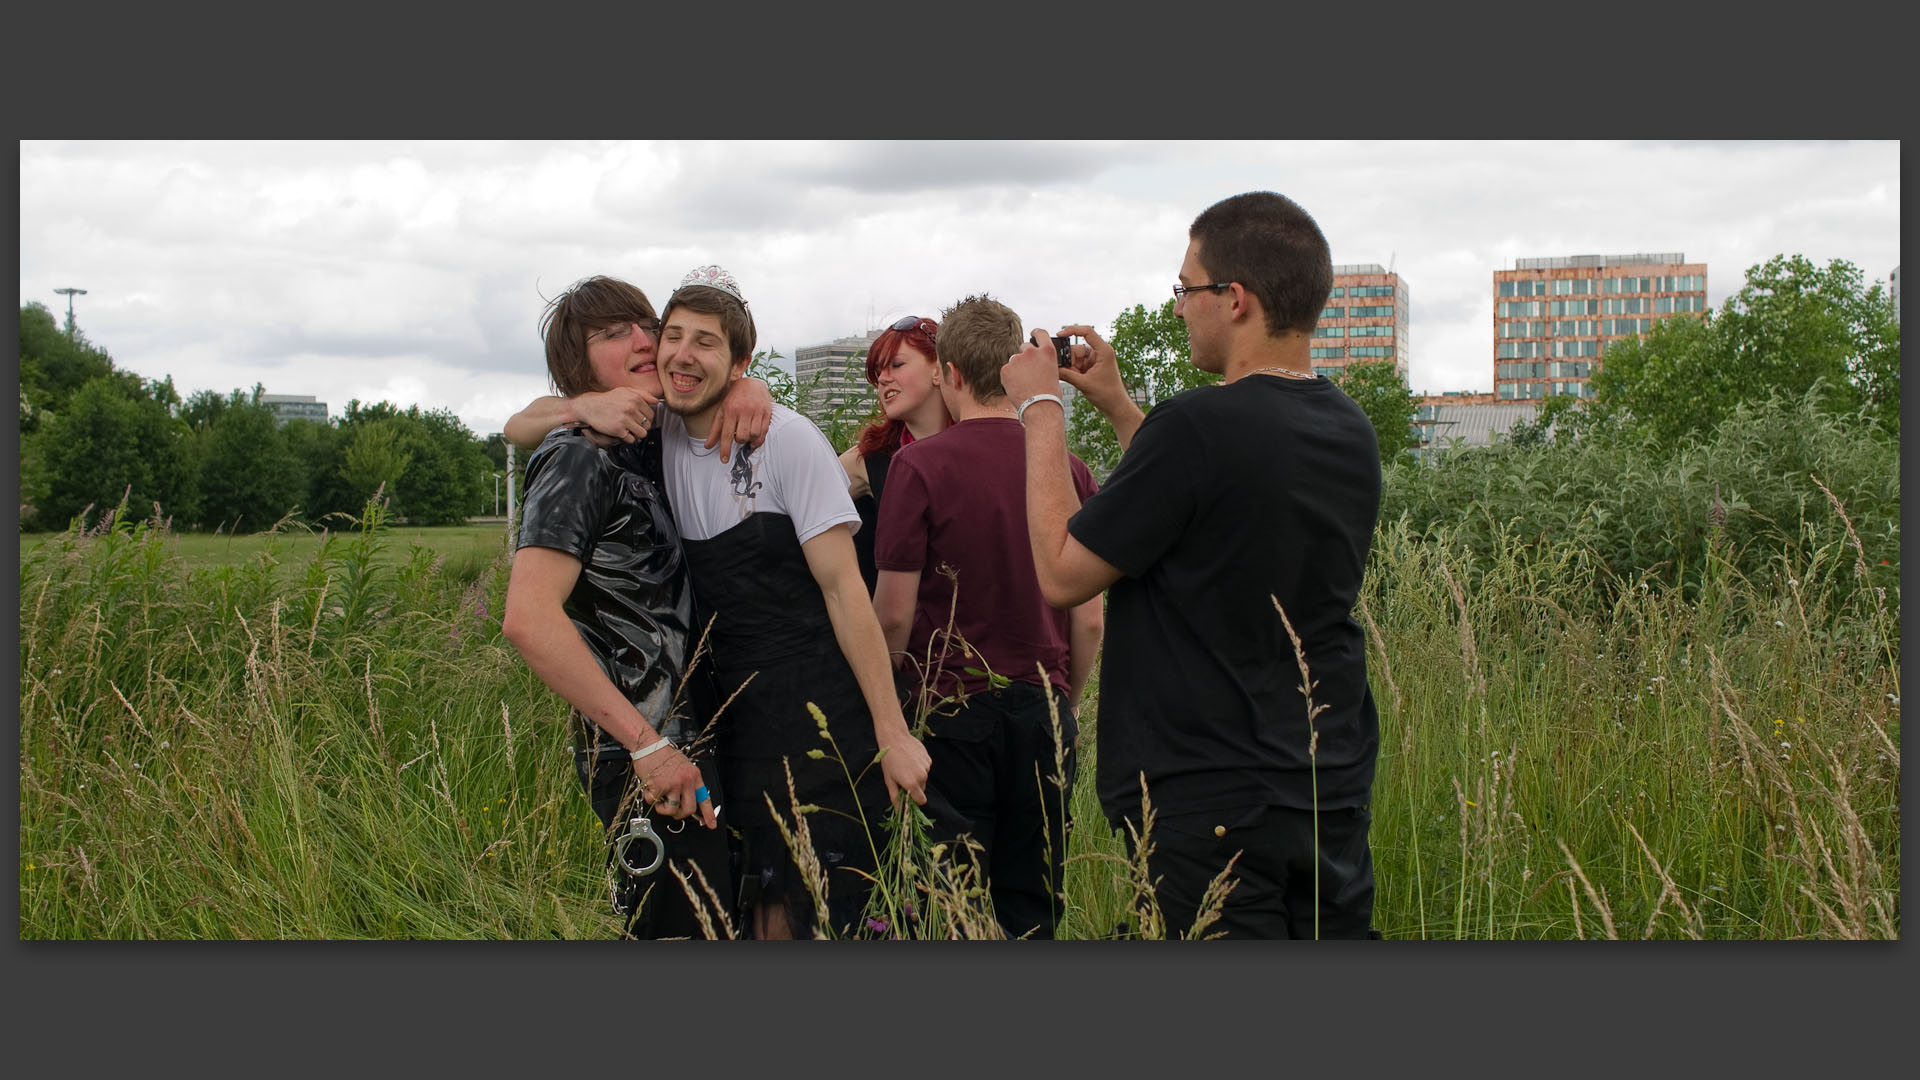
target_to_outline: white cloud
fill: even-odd
[[[1847,259],[1878,280],[1899,262],[1898,143],[781,143],[30,143],[21,143],[21,297],[65,310],[56,286],[87,287],[74,306],[80,326],[122,366],[153,378],[171,374],[182,393],[266,384],[271,392],[315,394],[339,414],[350,397],[453,409],[479,434],[491,431],[546,383],[536,326],[545,298],[591,272],[628,277],[660,302],[690,266],[717,261],[736,273],[751,299],[763,344],[785,352],[987,290],[1039,326],[1084,319],[1106,327],[1121,309],[1165,300],[1194,214],[1216,199],[1248,189],[1282,190],[1316,214],[1339,262],[1393,262],[1411,286],[1413,389],[1491,388],[1491,273],[1518,257],[1671,250],[1708,263],[1710,304],[1736,291],[1747,268],[1781,252]]]

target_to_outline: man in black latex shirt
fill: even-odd
[[[698,937],[723,930],[733,893],[725,835],[716,828],[721,789],[709,739],[704,739],[682,686],[691,635],[692,601],[680,539],[661,491],[657,447],[620,443],[603,450],[580,431],[561,429],[550,432],[529,461],[518,548],[509,582],[503,630],[536,673],[576,709],[576,774],[611,838],[647,808],[666,853],[660,868],[642,878],[610,864],[616,903],[634,937]],[[590,277],[551,302],[542,327],[549,370],[561,392],[572,394],[630,386],[658,397],[660,390],[654,355],[658,325],[652,306],[637,288],[610,279]]]

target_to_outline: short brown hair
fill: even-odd
[[[1189,237],[1199,242],[1198,258],[1212,283],[1239,282],[1258,299],[1264,312],[1269,336],[1277,337],[1289,329],[1312,333],[1333,287],[1329,245],[1314,219],[1295,202],[1274,192],[1250,192],[1225,199],[1204,210],[1192,223]]]
[[[1023,349],[1024,335],[1019,316],[1005,305],[983,294],[966,297],[944,311],[939,320],[938,343],[938,361],[959,371],[976,403],[1005,394],[999,373],[1009,356]]]
[[[676,290],[670,297],[661,318],[663,325],[677,308],[683,307],[692,312],[717,316],[728,338],[731,362],[736,365],[751,358],[757,339],[755,324],[743,301],[718,288],[702,285],[686,285]]]
[[[594,332],[631,321],[647,326],[655,321],[655,312],[645,293],[631,284],[603,276],[594,276],[581,280],[549,302],[540,324],[550,376],[556,388],[566,397],[606,389],[596,385],[588,355],[587,336]]]

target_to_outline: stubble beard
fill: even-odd
[[[703,382],[695,395],[683,404],[679,399],[679,393],[673,389],[670,374],[662,372],[662,399],[668,407],[681,416],[691,426],[704,426],[724,396],[729,385],[729,381],[708,379]]]

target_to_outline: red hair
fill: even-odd
[[[923,319],[907,330],[887,329],[878,336],[868,350],[866,360],[866,377],[869,384],[877,386],[879,372],[893,361],[902,345],[910,345],[934,362],[939,363],[934,335],[938,325],[932,319]],[[888,418],[876,401],[879,416],[862,428],[856,443],[857,453],[863,458],[878,450],[895,450],[912,437],[904,422]]]

